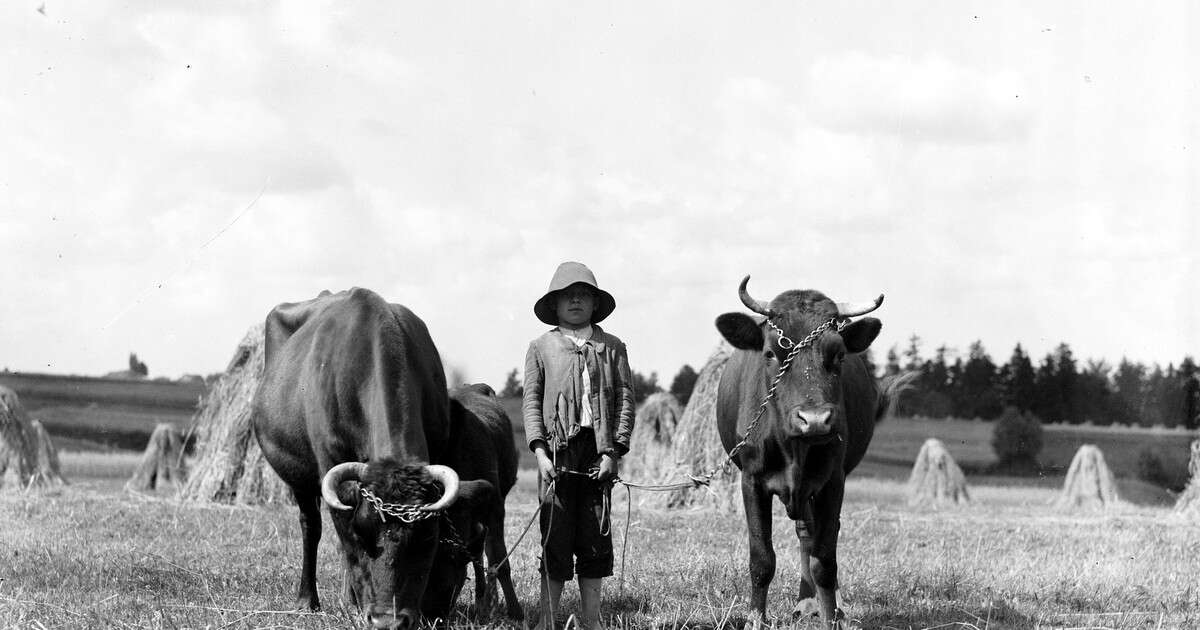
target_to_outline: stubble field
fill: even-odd
[[[866,476],[850,480],[842,522],[840,560],[845,611],[863,628],[1200,628],[1200,524],[1173,517],[1168,508],[1127,505],[1102,513],[1068,513],[1051,508],[1054,488],[974,486],[972,506],[929,511],[907,507],[901,481]],[[325,610],[317,615],[291,611],[298,566],[298,528],[294,509],[197,506],[126,493],[120,488],[137,459],[130,454],[64,453],[64,470],[73,484],[58,490],[27,494],[7,489],[0,496],[0,627],[197,628],[367,628],[358,613],[342,599],[336,537],[327,522],[320,549],[319,587]],[[605,583],[606,611],[611,627],[737,628],[745,623],[748,591],[745,526],[739,514],[659,510],[635,506],[629,526],[624,570]],[[778,506],[774,534],[779,561],[768,612],[778,626],[817,628],[819,623],[790,619],[799,574],[797,544],[791,527]],[[514,579],[526,610],[532,612],[537,589],[535,530],[513,553]],[[508,500],[507,539],[511,547],[535,509],[532,472],[525,470]],[[473,614],[469,593],[460,598],[454,627],[521,627],[500,617]],[[614,539],[619,555],[626,526],[624,489],[614,491]],[[564,607],[575,607],[575,593],[569,586]]]

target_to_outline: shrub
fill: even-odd
[[[1001,468],[1012,469],[1026,469],[1035,470],[1039,467],[1037,457],[1043,445],[1043,432],[1041,419],[1029,412],[1023,412],[1013,407],[1007,407],[993,429],[992,446]]]
[[[1162,461],[1158,455],[1147,447],[1143,447],[1138,453],[1136,462],[1137,468],[1137,477],[1142,480],[1161,487],[1166,487],[1170,485],[1170,480]]]

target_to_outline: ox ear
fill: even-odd
[[[853,322],[845,327],[840,333],[848,352],[853,353],[859,353],[865,351],[871,344],[880,332],[882,324],[879,319],[868,317]]]
[[[486,480],[470,480],[460,482],[459,490],[455,505],[465,505],[474,513],[483,513],[487,507],[499,503],[500,499],[494,486]]]
[[[760,325],[751,317],[743,313],[734,312],[720,315],[716,321],[716,326],[721,335],[734,347],[743,350],[761,350],[764,346],[764,336]]]

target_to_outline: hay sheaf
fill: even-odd
[[[702,475],[709,472],[718,471],[707,487],[688,487],[666,492],[648,493],[647,501],[674,508],[709,507],[725,512],[734,512],[741,509],[740,490],[740,474],[735,467],[724,468],[728,458],[718,436],[715,412],[718,387],[723,370],[734,349],[723,339],[712,353],[699,373],[695,387],[671,438],[669,456],[664,458],[658,476],[651,482],[661,484],[669,484],[688,481],[690,475]]]
[[[1079,448],[1070,465],[1062,492],[1054,504],[1061,508],[1106,508],[1119,504],[1119,498],[1114,477],[1106,463],[1103,454],[1097,446],[1086,444]]]
[[[7,486],[25,489],[61,484],[62,478],[57,469],[57,454],[40,424],[30,420],[17,395],[13,390],[0,385],[0,488]],[[50,449],[43,455],[43,449]]]
[[[212,387],[191,425],[196,436],[196,456],[190,467],[190,475],[181,492],[181,498],[189,501],[247,504],[293,502],[290,490],[263,458],[250,424],[253,399],[264,372],[264,326],[260,323],[250,328],[241,342],[225,372]]]
[[[1177,500],[1174,509],[1175,513],[1192,519],[1200,518],[1200,439],[1192,441],[1190,445],[1190,457],[1188,467],[1190,478],[1188,484]]]
[[[160,423],[155,428],[149,440],[143,456],[131,477],[124,486],[128,490],[140,492],[165,488],[177,489],[186,482],[187,468],[185,459],[183,434],[173,425],[168,423]]]
[[[672,439],[683,412],[676,398],[671,393],[659,392],[647,397],[637,410],[633,432],[630,443],[630,451],[624,459],[621,472],[622,478],[637,482],[645,480],[658,480],[662,475],[664,467],[669,465]],[[646,503],[644,495],[639,497],[639,503]]]
[[[908,482],[909,504],[934,507],[946,504],[960,504],[970,502],[965,476],[942,442],[935,438],[928,438],[922,446],[916,460]]]

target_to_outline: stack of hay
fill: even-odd
[[[1070,465],[1062,492],[1054,505],[1064,508],[1104,508],[1116,505],[1119,501],[1114,477],[1107,465],[1100,449],[1094,445],[1086,444],[1079,448]]]
[[[672,468],[669,464],[670,460],[672,439],[683,412],[675,396],[665,392],[658,392],[647,397],[637,410],[633,433],[631,437],[629,454],[624,458],[620,473],[622,478],[630,481],[652,483],[662,477],[665,468]],[[651,500],[644,491],[638,495],[639,503],[645,503]]]
[[[908,483],[909,505],[938,506],[944,504],[953,504],[968,503],[970,499],[964,474],[941,441],[935,438],[930,438],[925,441],[919,452]]]
[[[58,454],[40,422],[29,419],[15,392],[0,385],[0,486],[9,485],[24,489],[40,487],[65,483],[59,469]]]
[[[127,490],[141,492],[163,487],[178,488],[186,481],[187,468],[185,461],[184,439],[180,432],[173,424],[161,423],[155,427],[142,458],[130,479],[125,486]]]
[[[1190,457],[1188,467],[1190,478],[1188,485],[1178,498],[1174,510],[1178,514],[1193,518],[1200,517],[1200,438],[1191,442],[1190,449]]]
[[[213,386],[193,420],[193,427],[197,440],[197,455],[191,466],[189,478],[181,493],[182,498],[189,501],[247,504],[292,503],[293,499],[289,488],[274,472],[266,462],[251,429],[250,420],[253,398],[263,375],[264,363],[264,326],[259,324],[252,327],[243,339],[225,372]]]
[[[659,494],[664,505],[671,507],[714,507],[721,511],[730,512],[741,510],[740,487],[740,472],[731,464],[725,469],[728,457],[718,435],[715,408],[721,374],[734,349],[723,339],[706,362],[699,374],[690,400],[680,419],[671,442],[669,465],[664,467],[656,481],[665,484],[687,481],[689,475],[703,475],[709,472],[718,471],[707,487],[690,487]]]

